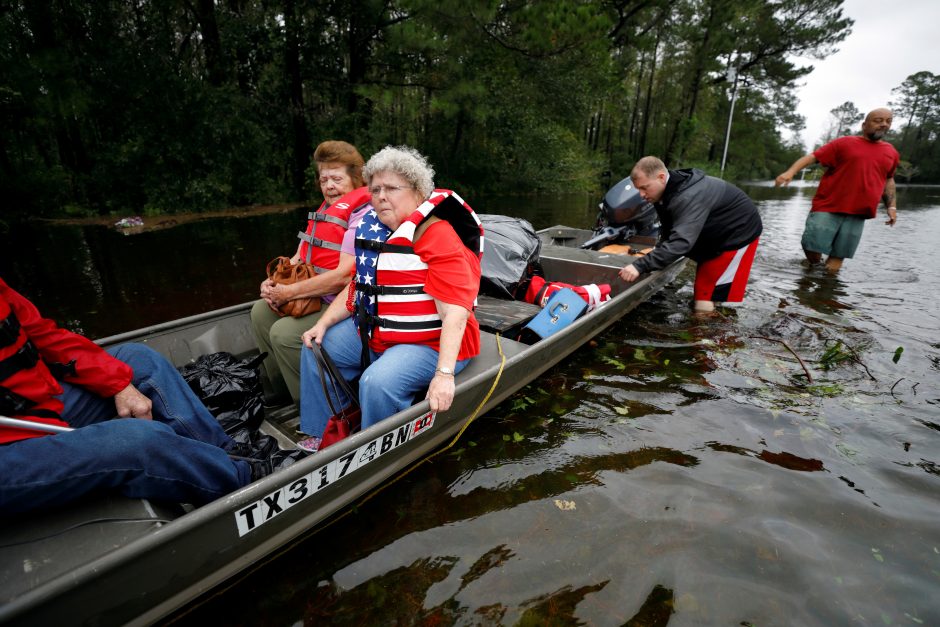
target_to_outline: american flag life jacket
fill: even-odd
[[[316,273],[321,274],[334,269],[338,266],[343,237],[347,229],[350,215],[371,200],[371,196],[366,187],[360,187],[342,196],[334,203],[327,207],[325,200],[317,211],[308,213],[308,224],[305,231],[298,232],[298,237],[301,241],[299,252],[300,261],[313,265]]]
[[[414,237],[417,227],[431,215],[449,222],[466,247],[481,258],[484,244],[483,229],[477,214],[461,197],[451,190],[437,189],[393,232],[380,222],[374,210],[367,213],[357,229],[356,242],[356,278],[355,316],[363,343],[375,336],[385,344],[433,342],[439,340],[442,324],[433,298],[424,291],[428,267],[414,251]],[[364,350],[364,363],[368,353]]]

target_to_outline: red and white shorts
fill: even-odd
[[[694,300],[699,301],[732,302],[742,302],[746,286],[758,244],[758,238],[749,244],[737,250],[727,251],[712,259],[699,263],[697,269],[694,287]]]

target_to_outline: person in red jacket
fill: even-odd
[[[157,499],[201,505],[230,492],[296,459],[281,452],[263,461],[236,455],[244,452],[224,431],[168,360],[142,344],[126,344],[107,351],[82,336],[58,327],[53,321],[42,317],[34,305],[0,279],[0,417],[27,422],[27,427],[0,425],[0,515],[61,505],[94,491],[117,490],[128,497]]]

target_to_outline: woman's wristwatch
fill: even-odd
[[[443,367],[437,367],[435,372],[446,376],[454,377],[455,373],[453,368]]]

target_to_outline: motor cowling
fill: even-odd
[[[600,212],[607,226],[616,227],[631,224],[635,227],[637,233],[642,233],[656,223],[657,219],[655,209],[651,204],[644,200],[634,186],[631,180],[628,176],[609,189],[600,205]]]

